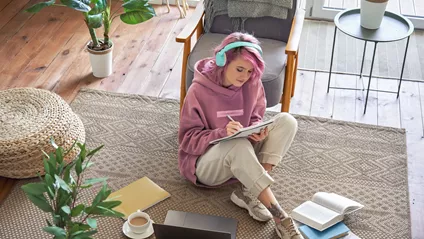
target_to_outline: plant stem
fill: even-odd
[[[98,38],[97,38],[95,30],[88,25],[88,13],[84,12],[83,14],[85,18],[85,22],[87,27],[88,27],[92,41],[93,45],[93,47],[99,47],[99,45]]]
[[[61,4],[53,4],[53,6],[57,6],[66,7],[68,6]]]
[[[90,35],[92,39],[93,45],[93,47],[98,47],[99,45],[99,43],[94,29],[93,28],[89,28]]]

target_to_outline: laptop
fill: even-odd
[[[216,216],[170,210],[167,214],[164,224],[160,224],[154,223],[153,226],[155,235],[157,239],[172,239],[177,238],[192,239],[196,239],[200,238],[205,239],[236,239],[237,223],[236,219]]]

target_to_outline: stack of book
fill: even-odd
[[[305,202],[293,210],[291,214],[292,218],[303,224],[299,227],[299,231],[301,232],[305,239],[335,239],[340,238],[347,239],[355,239],[359,238],[351,232],[349,228],[343,223],[344,215],[351,213],[363,208],[363,205],[345,197],[333,193],[319,192],[313,195],[311,200]]]

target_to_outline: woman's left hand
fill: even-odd
[[[264,128],[266,129],[261,130],[261,132],[257,134],[252,134],[249,136],[249,140],[250,139],[254,141],[259,142],[265,139],[268,135],[268,127]]]

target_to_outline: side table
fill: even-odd
[[[361,69],[359,76],[362,78],[363,69],[367,44],[369,42],[374,42],[375,44],[372,59],[366,97],[364,111],[364,115],[366,112],[367,104],[374,64],[377,46],[378,43],[391,42],[398,41],[407,38],[407,42],[404,55],[400,78],[399,77],[398,92],[390,91],[384,91],[376,89],[370,89],[373,91],[391,93],[397,93],[398,98],[403,76],[406,58],[409,45],[410,36],[414,30],[414,26],[410,20],[398,14],[386,11],[380,28],[372,30],[361,27],[360,22],[360,8],[356,8],[354,9],[347,9],[337,14],[334,20],[335,24],[331,59],[328,83],[327,94],[330,88],[336,89],[357,90],[364,90],[362,89],[352,88],[330,87],[334,53],[337,31],[337,29],[348,35],[357,39],[365,41]]]

